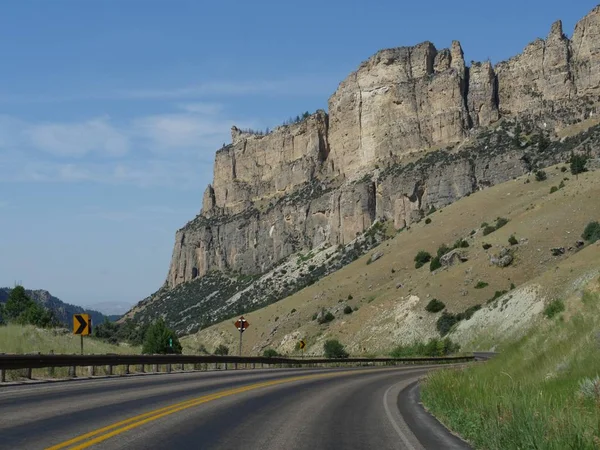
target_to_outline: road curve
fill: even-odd
[[[132,377],[0,388],[0,449],[168,449],[342,449],[404,449],[409,450],[438,449],[458,450],[471,448],[448,432],[419,407],[415,395],[415,381],[433,368],[429,366],[407,366],[398,368],[245,370]]]

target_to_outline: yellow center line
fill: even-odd
[[[93,439],[71,448],[70,450],[75,450],[84,449],[122,433],[150,422],[174,413],[215,400],[225,397],[257,389],[296,381],[354,374],[367,371],[376,372],[390,370],[390,368],[384,369],[367,369],[320,374],[306,375],[258,383],[225,390],[193,399],[177,403],[135,416],[130,418],[76,437],[48,448],[45,450],[59,450],[93,437]]]

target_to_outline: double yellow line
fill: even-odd
[[[87,433],[45,449],[48,450],[59,450],[69,448],[69,450],[75,450],[84,449],[130,430],[174,413],[206,403],[211,401],[261,388],[297,381],[337,376],[348,375],[365,372],[366,371],[375,372],[391,369],[366,369],[360,370],[308,375],[294,377],[262,382],[222,391],[185,401],[177,403],[142,414]]]

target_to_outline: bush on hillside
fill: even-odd
[[[429,262],[431,259],[431,255],[427,252],[422,250],[417,253],[414,259],[415,263],[415,268],[417,269],[421,267],[425,264]]]
[[[335,358],[347,358],[349,355],[342,344],[336,339],[328,340],[324,343],[324,353],[326,358],[334,359]]]
[[[489,284],[486,282],[482,281],[478,281],[474,288],[477,289],[482,289],[488,286]]]
[[[445,244],[443,244],[438,248],[436,253],[438,257],[440,257],[448,253],[448,252],[452,249]]]
[[[458,352],[460,349],[460,345],[451,341],[449,338],[442,339],[436,338],[432,338],[426,343],[421,342],[410,345],[400,345],[396,347],[390,352],[390,356],[394,358],[426,357],[443,357]]]
[[[432,299],[425,307],[426,311],[433,313],[436,313],[444,309],[446,305],[441,301],[437,299]]]
[[[511,245],[517,245],[518,243],[518,241],[514,235],[511,235],[508,240],[508,243]]]
[[[263,357],[269,358],[276,357],[280,356],[278,352],[275,350],[271,348],[270,348],[263,350]]]
[[[436,323],[436,327],[439,332],[441,336],[447,335],[451,330],[454,325],[459,322],[457,315],[444,311],[438,319]]]
[[[558,314],[564,311],[565,310],[565,306],[563,301],[559,299],[557,299],[553,301],[544,309],[544,315],[549,319],[551,319]]]
[[[174,331],[168,328],[162,318],[160,318],[149,326],[146,332],[142,350],[142,354],[182,354],[182,347]]]
[[[492,226],[488,225],[489,226],[484,227],[482,231],[483,236],[486,236],[496,231],[496,228]]]
[[[550,190],[550,194],[552,194],[558,191],[560,189],[556,186],[552,186]]]
[[[586,166],[588,159],[585,155],[578,155],[572,154],[570,160],[570,167],[572,175],[577,175],[587,171]]]
[[[431,218],[426,218],[425,223],[426,224],[430,224],[432,222]]]
[[[600,239],[600,224],[597,220],[593,222],[590,222],[585,228],[582,237],[585,241],[589,241],[590,243],[594,243]]]
[[[214,355],[221,356],[225,356],[229,355],[229,347],[223,344],[220,344],[220,345],[216,347],[214,351]]]
[[[441,260],[440,262],[440,257],[437,256],[431,260],[430,265],[430,271],[432,272],[442,267]]]
[[[323,313],[322,313],[320,317],[318,319],[318,323],[321,324],[327,323],[332,321],[336,318],[335,317],[332,313],[328,311],[329,312]]]
[[[535,172],[535,175],[536,181],[540,181],[539,182],[543,181],[547,179],[547,175],[545,171],[543,170],[539,170]]]
[[[492,246],[491,244],[487,243],[483,243],[482,246],[483,249],[486,250],[490,249]]]
[[[343,309],[344,314],[351,314],[353,311],[352,307],[348,305],[344,308],[344,311]]]

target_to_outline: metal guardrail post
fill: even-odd
[[[5,383],[6,381],[6,370],[2,369],[0,369],[0,382]]]
[[[108,375],[112,376],[113,374],[113,367],[112,365],[108,365],[107,368]]]
[[[167,373],[171,373],[172,369],[170,362],[168,365],[167,363]]]
[[[88,367],[89,375],[90,376],[95,376],[95,366],[92,365]]]
[[[181,371],[185,371],[185,363],[181,363]]]
[[[125,367],[125,374],[130,374],[130,366],[127,364]]]
[[[145,373],[145,364],[141,364],[140,367],[140,373]]]
[[[153,367],[153,371],[154,373],[158,373],[159,372],[158,365],[159,364],[154,364]]]

